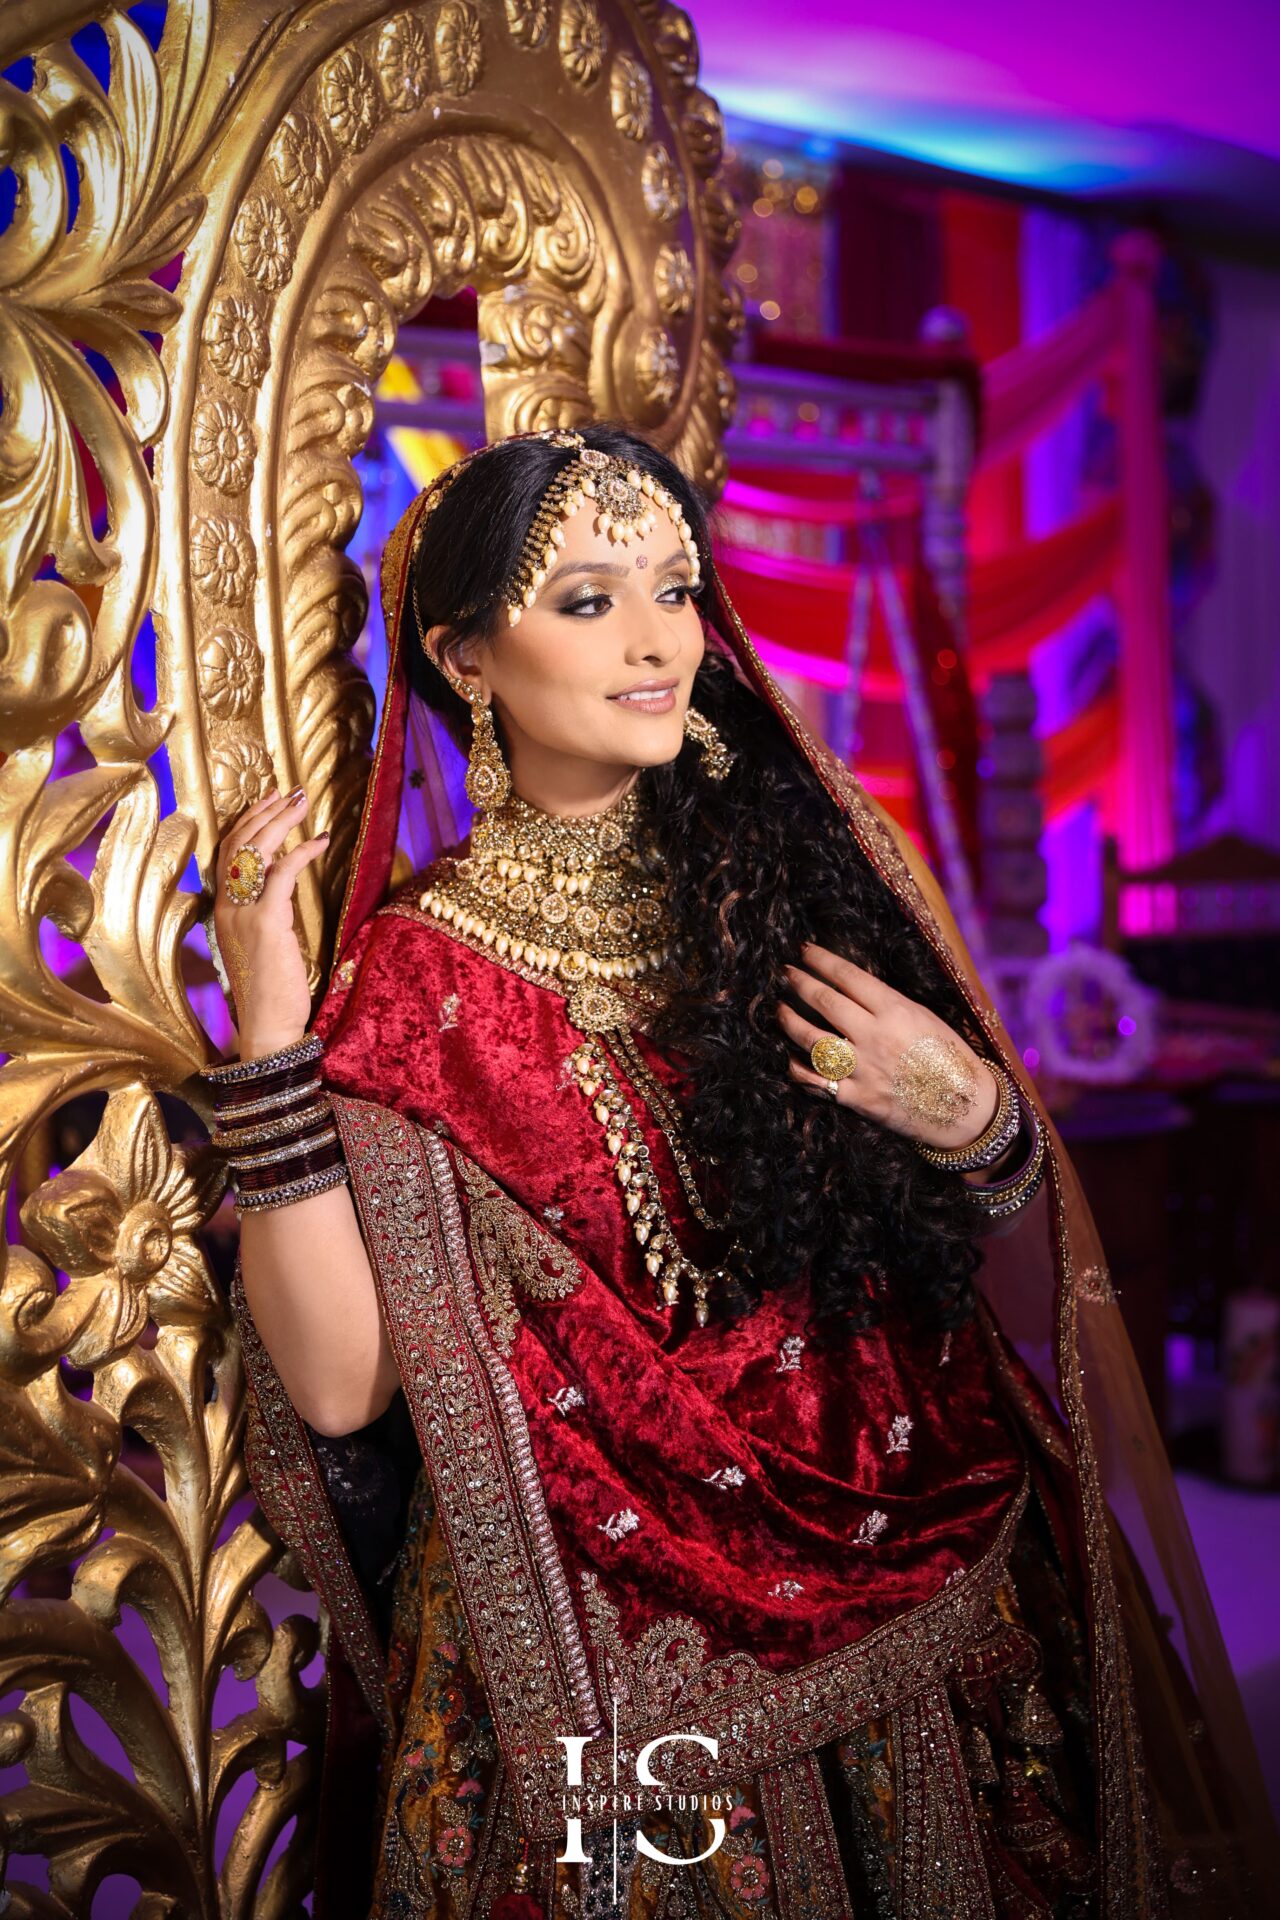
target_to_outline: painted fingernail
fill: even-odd
[[[328,831],[324,831],[317,837],[326,843],[328,843],[331,837],[330,833]]]
[[[305,791],[303,787],[299,786],[294,789],[289,796],[291,803],[295,803],[299,800],[305,797]]]

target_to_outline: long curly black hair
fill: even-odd
[[[772,711],[742,679],[712,629],[692,698],[737,756],[727,779],[710,782],[690,741],[671,763],[641,771],[639,785],[664,870],[679,951],[673,998],[653,1031],[688,1062],[693,1090],[687,1121],[692,1146],[719,1169],[730,1232],[747,1251],[747,1275],[730,1311],[749,1312],[762,1293],[809,1269],[815,1336],[825,1341],[874,1324],[890,1302],[920,1325],[955,1326],[969,1313],[977,1260],[973,1212],[957,1177],[932,1169],[900,1135],[800,1088],[787,1074],[790,1051],[776,1016],[787,966],[810,939],[853,959],[978,1043],[968,1007],[919,930],[872,867],[822,784]],[[541,495],[573,452],[539,437],[500,441],[457,473],[432,514],[416,558],[416,590],[424,626],[450,626],[445,655],[471,638],[500,647],[506,623],[499,590],[511,577]],[[694,597],[708,622],[713,569],[705,502],[665,454],[618,426],[603,422],[581,429],[586,442],[655,475],[681,502],[701,550],[703,585]],[[460,747],[470,739],[468,707],[423,655],[410,612],[404,641],[411,689],[438,713]]]

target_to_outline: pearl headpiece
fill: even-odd
[[[506,439],[540,439],[557,446],[575,448],[578,455],[551,479],[539,503],[510,581],[502,591],[510,626],[517,624],[524,610],[533,605],[564,541],[563,523],[589,499],[594,505],[594,530],[605,533],[611,542],[627,544],[632,537],[643,538],[656,524],[656,510],[665,511],[674,523],[689,563],[691,588],[701,585],[701,559],[694,534],[679,500],[652,475],[588,444],[575,430],[555,428],[529,434],[510,435]],[[427,521],[463,468],[491,449],[488,445],[454,463],[432,482],[414,536],[410,570],[414,612],[420,640],[425,646],[425,627],[417,597],[417,554]],[[474,607],[460,610],[455,618],[465,618],[476,611]]]

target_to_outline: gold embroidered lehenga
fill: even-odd
[[[404,1390],[383,1423],[345,1446],[317,1441],[291,1407],[238,1299],[251,1391],[250,1467],[268,1515],[296,1547],[332,1618],[330,1763],[318,1898],[328,1911],[514,1920],[561,1914],[826,1920],[826,1916],[1241,1914],[1264,1869],[1271,1834],[1247,1732],[1082,1195],[1052,1129],[1047,1189],[1010,1235],[987,1245],[978,1312],[948,1336],[922,1335],[892,1314],[843,1355],[807,1341],[805,1287],[775,1292],[733,1329],[662,1310],[615,1166],[627,1128],[682,1246],[709,1248],[673,1142],[682,1070],[644,1031],[584,1038],[566,990],[430,906],[451,875],[449,855],[387,898],[407,755],[418,759],[416,795],[437,810],[436,847],[455,839],[431,737],[395,659],[330,989],[316,1022],[359,1212]],[[1035,1099],[927,870],[779,694],[716,584],[713,633],[813,767],[888,894],[925,934],[997,1057]],[[650,1846],[688,1857],[720,1841],[696,1868],[631,1856],[635,1823],[609,1799],[649,1740],[693,1730],[717,1746],[665,1746],[657,1769],[677,1801],[643,1818]],[[408,553],[421,498],[394,534],[383,565],[387,632],[401,641]],[[567,1748],[580,1740],[584,1862],[565,1861]],[[364,1829],[377,1838],[375,1891],[359,1891]]]

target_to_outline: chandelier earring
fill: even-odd
[[[510,775],[497,737],[491,705],[472,694],[467,696],[471,704],[472,734],[464,788],[471,802],[480,810],[490,810],[502,805],[511,793]]]
[[[726,746],[714,724],[691,705],[686,711],[684,719],[684,735],[696,744],[700,750],[702,770],[710,780],[720,782],[727,774],[736,756]]]

